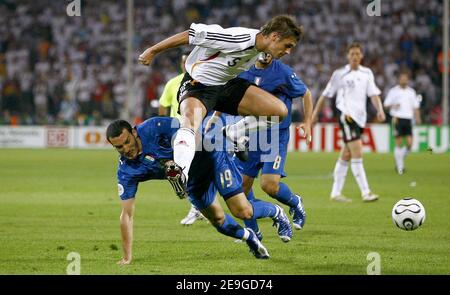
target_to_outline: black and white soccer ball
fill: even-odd
[[[392,210],[392,218],[395,225],[399,228],[403,230],[409,231],[417,229],[419,227],[424,223],[426,215],[425,213],[425,209],[421,202],[416,199],[412,198],[403,198],[395,204]]]

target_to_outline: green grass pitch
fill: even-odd
[[[121,256],[119,223],[120,203],[117,193],[116,176],[117,155],[115,151],[69,150],[28,150],[2,149],[0,155],[0,274],[66,274],[69,252],[78,252],[81,257],[81,274],[365,274],[370,261],[366,257],[371,252],[378,252],[381,258],[381,274],[450,274],[450,154],[411,154],[407,160],[407,174],[400,176],[394,173],[392,154],[365,154],[364,161],[371,189],[380,195],[380,200],[374,203],[363,203],[350,170],[344,192],[354,202],[347,204],[331,203],[328,198],[332,182],[331,172],[338,154],[289,153],[286,170],[289,176],[284,180],[293,190],[303,196],[308,218],[304,230],[295,231],[291,242],[284,244],[279,239],[269,219],[259,221],[264,237],[263,242],[271,254],[271,259],[262,261],[256,259],[249,253],[246,245],[234,243],[233,239],[221,235],[208,223],[200,221],[189,227],[183,227],[179,223],[189,209],[188,201],[177,199],[166,181],[151,181],[141,184],[137,196],[134,239],[134,258],[131,265],[120,267],[115,264]],[[425,224],[416,231],[408,232],[396,228],[391,221],[391,207],[399,199],[408,196],[415,197],[424,204],[427,214]],[[257,186],[255,192],[257,197],[269,200]]]

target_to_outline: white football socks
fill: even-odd
[[[362,158],[358,158],[360,159],[351,159],[351,169],[353,174],[360,189],[361,193],[363,196],[369,193],[370,193],[370,191],[363,164],[363,162]]]
[[[404,161],[407,155],[408,155],[410,151],[407,146],[403,146],[402,151],[403,155],[403,159]]]
[[[180,128],[177,132],[174,141],[174,159],[175,163],[181,167],[186,178],[187,181],[188,175],[191,163],[195,155],[196,148],[195,139],[195,134],[193,130],[188,128]]]
[[[334,180],[331,195],[331,197],[333,197],[341,195],[342,190],[345,183],[345,181],[348,169],[348,161],[345,161],[341,159],[338,159],[335,166],[333,176],[334,174]]]
[[[243,235],[242,240],[247,241],[249,239],[250,235],[250,231],[248,229],[244,228],[244,237]]]
[[[394,155],[397,169],[399,170],[403,170],[404,168],[404,155],[403,148],[396,146],[395,145],[394,151]]]

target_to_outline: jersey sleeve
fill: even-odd
[[[366,95],[369,97],[370,97],[382,94],[381,93],[380,89],[376,86],[375,81],[375,79],[372,71],[370,71],[369,76]]]
[[[390,89],[383,104],[386,107],[392,106],[394,103],[393,101],[394,97],[393,93],[394,93],[392,89]]]
[[[297,76],[293,70],[289,68],[289,69],[286,70],[285,79],[287,96],[292,98],[301,97],[305,94],[308,89],[307,88],[303,81],[299,78]]]
[[[324,91],[323,90],[322,96],[329,97],[329,98],[334,97],[339,87],[339,71],[334,71]]]
[[[202,47],[214,49],[226,53],[241,51],[255,45],[255,42],[250,29],[237,27],[223,29],[220,25],[209,25],[192,23],[189,30],[189,44]]]
[[[118,193],[121,200],[127,200],[135,197],[138,187],[138,181],[132,178],[131,176],[126,173],[119,167],[118,174],[117,172],[118,184]]]

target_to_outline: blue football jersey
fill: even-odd
[[[122,200],[126,200],[135,197],[139,182],[154,179],[165,179],[164,162],[173,158],[173,151],[171,143],[173,136],[179,128],[179,120],[167,117],[155,117],[147,120],[135,127],[142,144],[142,153],[134,160],[130,160],[122,156],[120,156],[117,174],[119,195]]]
[[[308,89],[301,79],[298,78],[292,68],[278,60],[273,59],[272,63],[264,69],[257,69],[254,65],[247,71],[241,73],[239,77],[247,80],[253,83],[276,96],[283,101],[288,109],[288,115],[280,124],[279,128],[282,129],[288,128],[291,122],[292,100],[294,98],[303,96]]]

